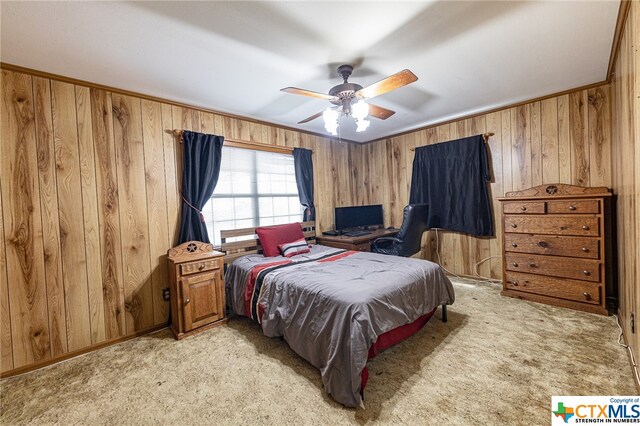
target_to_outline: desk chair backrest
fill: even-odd
[[[399,255],[408,257],[420,251],[421,247],[422,235],[427,229],[427,224],[428,204],[410,204],[405,207],[403,213],[403,220],[402,225],[396,237],[397,239],[401,240],[400,246]]]
[[[428,204],[413,204],[405,207],[403,214],[403,223],[398,233],[393,237],[384,237],[376,239],[372,245],[372,252],[383,254],[408,257],[420,251],[423,232],[427,229],[427,222]]]

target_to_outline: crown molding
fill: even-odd
[[[580,91],[594,88],[609,84],[607,80],[602,81],[546,95],[524,101],[514,103],[467,115],[462,116],[448,120],[431,124],[411,130],[405,131],[395,134],[365,142],[365,144],[373,143],[398,137],[408,134],[417,132],[448,124],[481,116],[497,112],[548,99]]]
[[[615,69],[614,69],[616,60],[621,47],[622,34],[624,30],[626,21],[629,15],[631,3],[631,0],[621,0],[617,19],[609,62],[607,73],[607,82],[611,82],[614,74]]]
[[[0,69],[10,71],[27,74],[68,83],[111,92],[120,94],[158,102],[199,111],[209,113],[253,123],[274,127],[323,138],[331,141],[351,143],[360,145],[360,142],[342,138],[337,138],[324,134],[308,131],[243,116],[227,113],[188,104],[141,93],[122,89],[78,79],[20,66],[3,62],[0,62]]]
[[[74,84],[154,101],[191,109],[264,125],[270,126],[323,138],[328,140],[363,145],[394,138],[448,124],[520,106],[527,104],[605,85],[610,83],[613,77],[615,64],[620,48],[622,36],[631,5],[631,0],[621,0],[620,3],[607,72],[605,80],[545,95],[535,98],[506,105],[475,113],[462,116],[444,121],[433,123],[428,125],[363,142],[359,142],[347,139],[335,138],[324,134],[302,130],[293,127],[276,124],[251,118],[222,112],[140,93],[121,89],[37,70],[6,63],[0,61],[0,69],[24,73]]]

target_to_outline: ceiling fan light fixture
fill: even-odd
[[[362,100],[357,101],[352,107],[352,116],[357,120],[355,121],[363,120],[368,116],[369,112],[369,105],[365,102]]]
[[[370,125],[370,121],[365,119],[356,119],[357,129],[356,127],[356,132],[362,132],[366,130],[369,126]]]
[[[339,117],[339,112],[332,108],[327,108],[323,113],[323,118],[326,130],[333,135],[337,135],[337,129],[339,125],[338,121]]]
[[[288,87],[280,90],[285,92],[314,98],[327,100],[336,106],[317,113],[297,123],[300,124],[306,123],[315,119],[322,115],[324,120],[325,129],[333,135],[337,135],[337,130],[339,126],[339,119],[341,115],[352,116],[357,124],[356,132],[363,132],[369,127],[370,121],[366,120],[370,112],[373,117],[384,120],[392,116],[395,112],[373,104],[369,105],[363,100],[372,98],[415,82],[418,78],[408,69],[401,71],[364,88],[358,84],[347,82],[353,70],[353,66],[344,64],[338,68],[338,72],[342,77],[344,82],[331,88],[327,94],[292,87]]]

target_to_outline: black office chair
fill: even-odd
[[[408,257],[420,251],[423,232],[427,230],[427,222],[428,204],[412,204],[405,206],[403,214],[403,223],[398,233],[393,237],[382,237],[377,239],[373,242],[371,251],[376,253]]]

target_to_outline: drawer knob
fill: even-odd
[[[517,262],[513,262],[512,264],[514,267],[518,267],[518,263]]]
[[[588,225],[583,225],[582,228],[584,230],[588,230],[590,229]]]
[[[514,286],[518,286],[518,282],[517,281],[513,281],[511,282]]]
[[[190,299],[188,297],[185,301],[185,305],[190,303]]]
[[[586,253],[590,251],[589,250],[587,247],[582,247],[582,248],[581,250]]]
[[[538,267],[537,266],[537,264],[535,263],[531,263],[530,262],[529,267],[534,268]]]
[[[576,210],[576,206],[572,205],[570,205],[569,208],[569,210],[573,211]]]
[[[526,211],[527,210],[526,206],[521,206],[520,209],[522,211]]]
[[[204,269],[205,265],[204,264],[200,264],[198,267],[199,271],[200,270]]]
[[[517,224],[513,223],[511,226],[514,228],[517,228]]]
[[[540,241],[538,244],[538,246],[543,247],[541,248],[546,248],[548,245],[548,243],[544,241]]]
[[[515,242],[511,244],[513,248],[514,247],[517,247],[518,246],[517,243],[516,244]]]
[[[583,295],[586,299],[587,300],[591,300],[591,296],[588,292],[584,292],[582,293]]]
[[[591,272],[587,270],[584,270],[583,273],[584,275],[589,276],[591,275]]]

